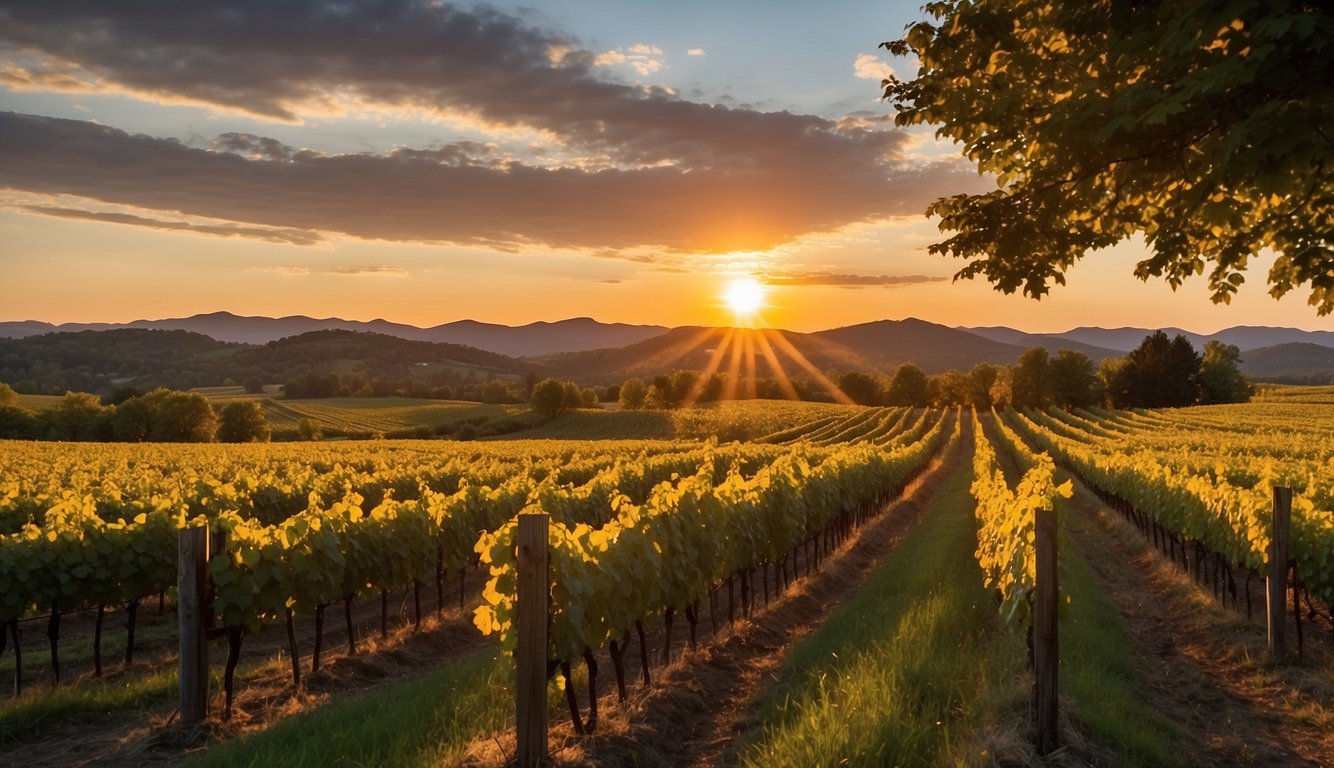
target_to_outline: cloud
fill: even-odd
[[[253,267],[246,270],[247,272],[276,274],[286,276],[306,276],[311,274],[311,270],[307,267],[291,265],[279,265],[275,266],[267,266]]]
[[[707,55],[703,48],[691,48],[687,50],[687,56],[697,57],[701,57]]]
[[[628,64],[641,76],[646,77],[663,68],[662,50],[656,46],[644,44],[637,44],[626,48],[621,48],[601,53],[594,57],[593,62],[594,66],[610,66],[624,64]]]
[[[409,272],[405,269],[397,267],[378,265],[373,266],[351,266],[337,267],[331,270],[331,274],[343,276],[378,276],[401,277],[409,276]]]
[[[853,63],[853,70],[856,77],[869,80],[880,81],[894,76],[894,72],[890,65],[871,54],[860,54]]]
[[[789,286],[823,286],[856,287],[879,286],[886,287],[948,281],[946,277],[918,275],[867,275],[825,272],[800,272],[798,273],[777,274],[766,276],[765,281],[768,285]]]
[[[155,229],[228,237],[240,237],[299,245],[314,245],[323,239],[318,233],[300,230],[264,227],[260,228],[226,224],[213,225],[164,220],[124,213],[37,205],[19,205],[18,209],[29,213],[71,219],[80,219],[108,223],[131,225]]]
[[[594,281],[601,284],[615,285],[624,283],[621,279],[602,279]]]
[[[613,82],[579,41],[487,8],[462,9],[425,0],[330,3],[314,0],[242,0],[225,4],[187,3],[164,14],[153,0],[72,0],[60,3],[12,3],[0,8],[0,78],[15,88],[121,93],[164,104],[193,103],[281,122],[371,108],[467,120],[499,142],[397,148],[387,153],[329,155],[249,133],[225,133],[207,145],[191,147],[167,138],[134,135],[92,123],[0,112],[0,187],[47,195],[69,195],[161,213],[150,218],[207,217],[245,228],[343,234],[364,239],[469,244],[516,250],[539,246],[618,252],[647,247],[669,252],[765,249],[814,232],[834,231],[851,224],[919,214],[935,197],[985,186],[968,167],[911,160],[909,134],[869,120],[845,120],[688,101],[666,88]],[[642,43],[615,52],[626,60],[661,61],[661,48]]]
[[[855,222],[918,214],[930,200],[977,182],[975,173],[957,163],[902,169],[891,177],[881,169],[825,165],[809,157],[795,157],[778,167],[681,169],[669,166],[637,169],[539,168],[512,162],[503,165],[451,164],[400,150],[386,155],[324,155],[270,147],[266,155],[291,158],[279,161],[185,146],[175,141],[128,133],[89,122],[0,112],[0,186],[43,195],[74,195],[104,203],[235,223],[235,228],[216,233],[294,240],[319,238],[305,233],[336,233],[374,240],[468,244],[516,250],[537,245],[616,252],[651,246],[678,252],[721,252],[770,248],[812,232],[831,231]]]
[[[376,276],[403,277],[410,276],[408,270],[398,267],[381,265],[363,266],[343,266],[315,269],[305,266],[287,265],[251,267],[247,272],[268,273],[286,276],[308,276],[314,274],[342,276]]]

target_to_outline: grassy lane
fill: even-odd
[[[456,762],[471,739],[485,732],[502,728],[512,715],[511,665],[494,649],[484,650],[416,678],[350,697],[337,697],[325,706],[286,719],[261,732],[210,750],[188,764],[200,766],[310,768],[321,766],[378,766],[382,767],[435,766]]]
[[[1062,575],[1071,601],[1069,612],[1061,618],[1060,641],[1062,659],[1060,685],[1063,701],[1085,736],[1114,757],[1111,764],[1143,766],[1179,766],[1187,764],[1179,733],[1147,700],[1140,687],[1129,640],[1121,617],[1077,548],[1067,545],[1062,555],[1065,571]],[[1066,514],[1079,514],[1070,508]]]
[[[976,533],[970,494],[971,449],[963,451],[925,520],[911,532],[860,592],[795,649],[777,677],[784,681],[762,701],[762,725],[741,750],[741,763],[748,766],[845,766],[926,765],[991,762],[998,744],[1004,749],[1023,739],[1005,734],[1006,727],[1023,730],[1026,699],[1023,640],[1014,633],[1001,632],[994,603],[984,589],[975,559]]]

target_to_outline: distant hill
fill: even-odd
[[[220,341],[250,344],[262,344],[312,331],[329,330],[347,330],[381,334],[411,340],[466,345],[513,357],[623,346],[666,332],[666,327],[649,325],[607,324],[585,317],[552,322],[540,322],[514,327],[463,320],[426,328],[382,320],[354,321],[332,318],[320,319],[299,315],[276,318],[239,316],[225,311],[182,318],[155,320],[139,320],[123,324],[92,323],[86,324],[71,323],[58,325],[34,321],[0,322],[0,338],[24,338],[47,333],[121,329],[184,330],[205,335]]]
[[[384,379],[485,379],[496,375],[519,376],[527,371],[525,364],[504,355],[455,344],[407,340],[395,336],[340,330],[313,331],[259,345],[221,342],[200,334],[182,330],[119,329],[104,331],[59,332],[18,339],[0,339],[0,380],[25,391],[58,392],[69,390],[108,393],[117,387],[132,386],[144,390],[158,385],[181,389],[221,385],[227,378],[239,383],[253,376],[270,385],[310,373],[320,374],[365,372],[368,377]]]
[[[1334,383],[1334,348],[1311,343],[1291,342],[1248,350],[1242,354],[1241,371],[1260,381],[1276,383],[1309,384],[1321,384]]]
[[[1137,347],[1145,337],[1159,329],[1131,327],[1108,329],[1093,327],[1081,327],[1058,333],[1031,334],[1005,327],[962,327],[960,329],[997,341],[1025,346],[1047,345],[1047,340],[1074,342],[1090,346],[1093,350],[1069,346],[1097,358],[1121,355]],[[1211,334],[1200,334],[1173,327],[1161,329],[1170,336],[1183,335],[1201,352],[1208,341],[1215,340],[1234,345],[1243,351],[1282,344],[1299,342],[1334,347],[1334,331],[1308,331],[1292,328],[1257,326],[1236,326]]]
[[[1120,357],[1126,352],[1116,349],[1089,344],[1056,334],[1044,333],[1029,333],[1002,326],[991,327],[959,328],[975,335],[995,341],[1023,348],[1042,347],[1053,355],[1064,349],[1080,352],[1097,362],[1110,357]]]
[[[931,374],[954,368],[966,371],[978,363],[1012,364],[1028,347],[1000,343],[971,333],[913,318],[899,321],[877,321],[807,334],[774,330],[763,332],[783,370],[790,376],[808,379],[808,375],[788,350],[789,346],[817,370],[876,370],[888,372],[904,362],[912,362]],[[531,360],[540,372],[586,383],[606,383],[634,376],[649,376],[679,368],[704,370],[715,352],[723,343],[729,329],[719,328],[681,327],[645,341],[622,348],[553,355]],[[757,376],[766,377],[774,374],[756,334],[749,343],[755,350]],[[718,366],[723,372],[729,369],[731,357],[728,351]]]

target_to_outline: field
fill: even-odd
[[[513,758],[517,516],[541,511],[550,517],[549,713],[552,760],[561,765],[1334,765],[1334,412],[1321,389],[1281,389],[1252,404],[1155,411],[949,411],[750,401],[672,412],[578,411],[544,422],[516,407],[419,400],[261,400],[279,433],[308,417],[333,437],[450,434],[469,423],[480,440],[346,440],[258,445],[72,444],[0,442],[0,675],[17,689],[0,696],[0,761],[7,764],[502,765]],[[217,617],[206,728],[178,722],[177,531],[199,524],[226,535],[206,569]],[[1037,596],[1034,509],[1057,515],[1061,582],[1059,751],[1042,758],[1026,639]],[[1292,487],[1290,646],[1302,656],[1268,661],[1263,597],[1272,485]]]

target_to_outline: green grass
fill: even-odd
[[[1079,723],[1080,730],[1096,743],[1117,755],[1117,764],[1141,766],[1185,766],[1185,748],[1176,729],[1149,705],[1135,683],[1138,677],[1130,651],[1130,643],[1118,611],[1100,587],[1088,564],[1074,547],[1067,546],[1061,555],[1066,571],[1062,574],[1071,602],[1068,614],[1061,618],[1060,632],[1061,666],[1060,688],[1064,698],[1073,702],[1073,715]]]
[[[967,458],[949,478],[932,510],[848,603],[793,650],[778,676],[784,682],[761,702],[763,725],[741,752],[741,764],[749,766],[844,766],[945,765],[988,760],[975,735],[1026,706],[1022,684],[1025,653],[1023,640],[1014,633],[1001,631],[995,605],[984,588],[975,559],[976,531],[968,489],[971,475]]]
[[[0,746],[41,741],[54,728],[66,728],[72,724],[105,722],[109,713],[122,713],[131,717],[136,710],[171,704],[178,692],[178,671],[174,665],[166,665],[147,673],[138,673],[102,679],[90,679],[77,685],[54,688],[29,689],[17,700],[7,699],[0,706]],[[213,684],[215,689],[221,689],[220,674]]]
[[[307,766],[435,766],[457,762],[469,742],[480,734],[503,727],[512,715],[511,664],[496,650],[485,650],[406,682],[397,683],[354,696],[338,696],[328,705],[289,718],[252,736],[213,748],[187,765],[239,767],[281,766],[287,768]]]

